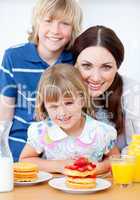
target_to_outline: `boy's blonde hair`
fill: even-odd
[[[73,65],[67,64],[57,64],[45,70],[41,77],[38,87],[38,91],[37,93],[35,110],[36,118],[37,120],[41,120],[45,119],[48,115],[46,110],[45,107],[45,103],[48,102],[57,102],[60,98],[75,97],[72,95],[80,95],[81,97],[84,101],[84,105],[83,109],[87,109],[88,107],[88,97],[87,88],[84,83],[82,79],[81,75],[78,69],[76,69]]]
[[[75,0],[38,0],[38,1],[33,11],[32,20],[32,29],[30,33],[29,31],[29,35],[28,40],[35,43],[36,44],[38,44],[38,33],[39,21],[44,17],[46,13],[53,19],[61,18],[68,19],[72,25],[73,29],[72,30],[72,35],[71,40],[67,46],[67,50],[68,49],[73,45],[74,41],[81,31],[82,17],[82,12],[77,1]]]

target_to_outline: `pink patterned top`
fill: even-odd
[[[50,160],[61,159],[73,159],[76,157],[83,156],[83,155],[88,157],[89,158],[94,161],[98,161],[102,159],[103,155],[108,153],[113,147],[114,146],[117,135],[116,131],[113,127],[102,122],[100,122],[86,115],[86,118],[85,125],[82,132],[80,136],[76,137],[72,136],[70,136],[67,134],[59,127],[55,124],[49,119],[39,122],[33,122],[31,126],[29,127],[28,132],[28,138],[27,143],[33,147],[36,151],[38,154],[43,153],[46,158],[46,159]]]

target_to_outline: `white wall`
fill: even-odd
[[[125,47],[125,59],[121,67],[120,72],[139,81],[140,81],[140,48],[140,25],[139,21],[140,17],[140,1],[138,0],[81,0],[81,5],[83,9],[85,14],[84,17],[84,29],[90,26],[96,25],[98,24],[107,26],[111,28],[115,31],[122,41]]]
[[[121,39],[124,44],[126,52],[125,53],[125,59],[120,71],[120,72],[129,76],[135,79],[140,80],[139,76],[140,70],[140,25],[139,21],[140,17],[140,0],[79,0],[84,12],[84,18],[83,29],[93,25],[101,24],[109,27],[116,31],[116,32]],[[30,21],[32,9],[35,2],[35,0],[0,0],[0,44],[0,63],[1,61],[4,50],[10,46],[27,41],[27,31],[30,27]]]
[[[30,30],[31,15],[32,9],[35,2],[35,0],[0,0],[0,61],[1,61],[4,50],[10,46],[27,41],[27,32],[29,28]]]

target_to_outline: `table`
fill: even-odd
[[[90,194],[72,194],[61,192],[63,191],[56,190],[50,187],[46,182],[36,185],[28,186],[15,186],[14,190],[12,192],[4,193],[0,193],[0,200],[123,200],[139,200],[140,198],[140,183],[134,183],[131,187],[125,188],[120,188],[120,186],[116,185],[113,184],[112,187],[106,190]],[[110,180],[111,180],[111,178],[107,179]]]

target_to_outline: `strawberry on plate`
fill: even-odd
[[[80,167],[87,165],[89,163],[88,159],[84,157],[80,157],[79,159],[75,160],[74,164],[79,166]]]
[[[88,160],[86,157],[81,157],[76,160],[75,161],[73,165],[69,165],[65,167],[64,172],[64,173],[66,176],[66,184],[68,187],[81,189],[86,188],[92,188],[96,187],[96,165]]]

